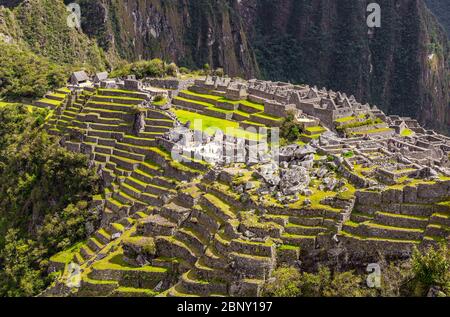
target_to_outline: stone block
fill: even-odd
[[[396,189],[389,189],[383,192],[382,193],[382,202],[385,203],[392,203],[399,204],[403,203],[403,194],[402,190]]]

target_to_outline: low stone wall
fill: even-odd
[[[233,111],[237,110],[237,109],[239,105],[237,104],[233,104],[226,102],[216,102],[216,107],[224,110]]]
[[[413,248],[419,244],[374,240],[362,240],[356,239],[349,237],[343,236],[339,236],[339,240],[342,246],[347,252],[349,254],[353,256],[357,256],[361,258],[369,258],[378,257],[380,252],[386,256],[401,258],[410,257],[412,253]]]
[[[105,97],[98,96],[94,96],[89,100],[101,103],[105,102],[110,103],[120,104],[131,105],[138,105],[142,103],[143,103],[144,100],[138,99],[137,100],[133,99],[125,99],[110,97],[109,96]]]
[[[98,92],[99,95],[108,96],[124,97],[135,98],[143,99],[148,101],[150,100],[150,96],[149,98],[148,94],[139,92],[134,92],[130,91],[130,92],[114,90],[105,90],[99,89]]]
[[[264,103],[266,99],[261,97],[259,97],[255,95],[249,95],[248,98],[249,101],[260,104],[264,104]]]
[[[382,202],[410,203],[425,204],[440,202],[449,200],[450,196],[450,181],[438,181],[434,183],[426,183],[417,185],[417,187],[407,186],[402,191],[389,189],[383,192],[376,192],[360,191],[356,193],[357,202],[368,204],[379,204]]]
[[[204,113],[205,115],[217,118],[229,120],[232,120],[233,114],[234,113],[226,113],[217,111],[210,109],[206,109],[206,107],[203,111],[203,115]]]
[[[143,80],[144,83],[147,83],[154,87],[165,89],[177,90],[178,89],[180,85],[180,81],[177,79],[168,79],[148,78]]]
[[[262,124],[263,125],[271,127],[279,127],[282,125],[282,121],[280,120],[273,119],[260,116],[256,115],[251,115],[250,118],[251,121]]]
[[[176,98],[172,100],[172,103],[176,106],[178,106],[189,109],[192,109],[198,112],[198,111],[202,112],[204,111],[206,107],[205,106],[200,104],[196,104],[196,103],[183,100],[181,100]]]

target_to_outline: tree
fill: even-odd
[[[166,75],[174,77],[177,77],[178,75],[178,67],[175,63],[171,63],[166,67],[165,71]]]
[[[301,276],[300,272],[296,269],[292,267],[282,267],[275,270],[273,274],[271,279],[265,284],[263,294],[264,292],[264,296],[273,297],[298,297],[300,294],[300,289],[299,287]]]
[[[44,287],[44,280],[41,275],[41,271],[39,268],[39,260],[43,251],[35,247],[35,243],[30,240],[27,241],[20,238],[19,231],[14,228],[8,231],[5,239],[6,243],[0,254],[4,267],[0,274],[0,295],[11,297],[28,296],[33,296]]]
[[[68,69],[52,63],[45,58],[40,57],[17,45],[6,44],[0,41],[0,49],[1,53],[0,64],[0,94],[10,99],[18,99],[23,97],[32,98],[42,97],[46,92],[54,88],[58,88],[64,85],[67,79],[69,73]]]
[[[416,248],[414,249],[412,259],[412,270],[414,277],[416,295],[422,296],[426,294],[431,287],[436,286],[442,289],[446,293],[450,295],[450,256],[448,248],[444,243],[440,248],[433,248],[431,247],[422,253]]]
[[[218,68],[214,71],[214,75],[221,77],[222,77],[226,74],[225,73],[223,68]]]
[[[211,68],[209,64],[207,62],[205,65],[204,63],[203,70],[206,75],[209,75],[211,71]]]
[[[86,223],[96,223],[97,214],[90,212],[88,203],[99,190],[99,182],[95,170],[88,168],[88,160],[84,155],[70,152],[59,146],[58,140],[48,135],[42,128],[46,111],[35,109],[31,112],[21,104],[0,108],[0,264],[0,296],[33,296],[40,292],[48,284],[47,273],[48,258],[67,247],[87,238]]]
[[[291,143],[299,140],[301,135],[301,130],[299,126],[295,121],[295,115],[293,112],[289,112],[284,120],[280,129],[280,134],[281,138],[286,140]]]

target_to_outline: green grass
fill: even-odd
[[[9,106],[12,104],[10,103],[0,101],[0,108],[4,107]]]
[[[157,102],[153,102],[153,105],[156,106],[162,106],[166,105],[167,101],[168,102],[167,98],[163,98],[162,100]]]
[[[240,105],[241,104],[245,106],[251,107],[261,111],[264,111],[264,105],[252,102],[247,100],[242,100],[244,101],[240,101]]]
[[[128,94],[139,95],[139,93],[134,91],[125,90],[115,89],[99,89],[100,92],[107,92],[105,93],[111,92],[126,93]]]
[[[128,97],[118,96],[99,95],[98,95],[94,96],[97,98],[106,99],[111,99],[124,100],[137,101],[141,101],[144,99]]]
[[[395,218],[406,219],[417,220],[422,221],[426,221],[430,218],[429,217],[421,216],[414,216],[408,215],[396,214],[384,212],[377,212],[377,214],[378,214]]]
[[[338,234],[340,235],[351,238],[363,241],[375,241],[373,242],[380,241],[398,243],[418,244],[422,241],[410,240],[399,239],[389,238],[384,238],[368,237],[360,236],[362,235],[351,234],[347,232],[342,231]]]
[[[356,119],[356,117],[352,116],[348,116],[350,117],[345,117],[335,120],[336,123],[345,123]]]
[[[61,99],[65,99],[67,96],[67,95],[59,93],[52,93],[50,94],[49,95],[49,96],[56,97]]]
[[[69,263],[73,260],[74,256],[75,253],[79,251],[79,250],[83,244],[84,243],[79,243],[68,249],[59,253],[50,258],[50,260],[54,262],[67,264]]]
[[[40,102],[53,105],[56,106],[60,106],[62,103],[62,101],[58,101],[45,98],[41,99],[37,101]]]
[[[140,289],[128,287],[119,287],[115,292],[125,296],[129,295],[132,296],[137,294],[150,297],[153,297],[160,294],[152,290],[146,289]]]
[[[229,103],[234,105],[237,104],[242,104],[246,106],[252,107],[259,110],[263,111],[264,109],[264,105],[252,102],[248,100],[241,100],[237,101],[228,99],[221,96],[217,96],[208,94],[201,94],[193,92],[186,90],[182,91],[182,92],[188,95],[190,95],[212,100],[214,101],[223,102]]]
[[[368,226],[374,228],[389,230],[393,230],[407,232],[423,233],[423,230],[421,229],[408,228],[398,227],[388,226],[379,224],[369,223]]]
[[[264,105],[252,102],[248,100],[244,100],[236,101],[227,99],[221,96],[210,95],[206,94],[201,94],[193,92],[186,90],[182,91],[182,92],[188,95],[190,95],[200,97],[214,101],[223,102],[235,105],[237,104],[241,104],[245,106],[251,107],[262,112],[263,110],[264,112]]]
[[[184,110],[176,109],[174,112],[180,121],[184,124],[190,120],[193,124],[191,128],[205,132],[208,134],[213,135],[217,130],[221,130],[225,134],[230,136],[252,140],[256,141],[261,139],[261,135],[256,133],[248,132],[244,130],[239,127],[239,123],[232,121],[208,116]],[[200,120],[201,124],[197,127],[194,123],[194,120]]]
[[[316,127],[312,127],[306,128],[307,131],[312,133],[315,134],[322,133],[326,131],[323,127],[319,126],[314,126]]]
[[[123,256],[120,252],[115,252],[110,255],[104,259],[95,263],[93,266],[94,269],[103,270],[111,270],[132,271],[153,272],[160,273],[164,273],[168,270],[165,268],[147,266],[141,267],[136,267],[132,266],[124,261]]]
[[[277,249],[281,251],[285,250],[294,251],[299,251],[300,249],[300,247],[296,246],[289,245],[283,244],[285,245],[282,245]]]
[[[252,115],[254,115],[254,116],[262,118],[271,120],[275,121],[279,122],[277,121],[282,121],[284,118],[277,117],[269,115],[265,113],[256,113]]]
[[[235,218],[236,216],[230,206],[217,197],[211,194],[207,194],[203,196],[210,202],[217,207],[227,215],[231,217],[231,218]]]
[[[359,135],[372,134],[381,133],[383,132],[394,131],[390,128],[380,128],[378,129],[373,129],[360,132],[354,132],[354,134]]]
[[[406,129],[402,131],[401,136],[406,137],[412,136],[414,133],[413,131],[409,129]]]

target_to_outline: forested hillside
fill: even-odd
[[[87,159],[84,155],[72,153],[57,145],[57,140],[46,133],[42,126],[49,111],[17,105],[0,105],[0,255],[0,296],[30,296],[42,291],[53,277],[47,277],[48,257],[64,249],[85,238],[89,232],[89,228],[94,226],[96,220],[94,214],[88,212],[88,203],[98,191],[98,178],[94,171],[89,169]]]

